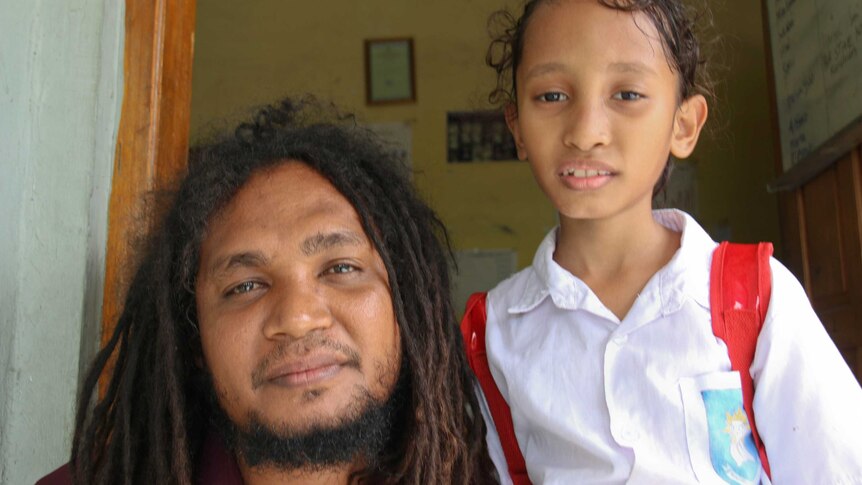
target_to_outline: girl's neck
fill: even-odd
[[[636,214],[628,213],[602,219],[570,219],[561,215],[554,260],[564,268],[576,276],[611,274],[622,268],[641,262],[652,253],[660,252],[664,253],[669,242],[670,231],[654,220],[649,209]]]
[[[586,283],[606,306],[622,320],[628,312],[639,293],[654,274],[670,261],[680,244],[680,234],[667,229],[654,220],[650,208],[639,211],[634,211],[603,219],[570,219],[562,216],[553,259],[562,267]]]

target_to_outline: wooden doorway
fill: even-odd
[[[109,205],[105,279],[102,313],[102,346],[110,338],[120,313],[136,260],[133,248],[129,243],[147,232],[153,221],[153,214],[143,202],[146,195],[167,189],[169,185],[186,166],[188,147],[191,98],[191,84],[196,4],[195,0],[125,0],[124,91]]]

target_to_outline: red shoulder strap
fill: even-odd
[[[498,434],[500,439],[510,475],[514,485],[531,485],[526,469],[525,462],[520,450],[515,434],[510,410],[508,405],[499,390],[490,371],[487,358],[485,342],[486,312],[486,293],[474,293],[468,300],[466,312],[461,324],[461,329],[469,363],[475,374],[485,397]]]
[[[713,253],[710,281],[710,304],[714,334],[726,343],[733,371],[738,371],[741,377],[743,401],[755,444],[758,450],[764,470],[771,477],[770,469],[764,445],[757,431],[753,409],[754,386],[750,371],[756,348],[758,337],[764,321],[771,293],[771,275],[769,260],[773,250],[772,243],[740,244],[722,242]]]

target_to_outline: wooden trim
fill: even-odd
[[[135,242],[148,232],[154,217],[151,204],[144,203],[144,196],[169,188],[171,183],[184,168],[187,160],[191,99],[191,83],[196,5],[195,0],[126,0],[124,64],[124,91],[109,205],[105,284],[102,314],[102,346],[110,338],[122,309],[127,288],[136,265]]]
[[[802,188],[795,189],[795,202],[797,206],[797,212],[799,219],[799,232],[803,271],[803,282],[805,290],[810,300],[812,293],[811,271],[810,268],[808,243],[807,234],[807,225],[806,221],[807,217],[804,205],[804,197]]]
[[[856,222],[857,236],[860,243],[860,248],[862,248],[862,167],[859,166],[862,161],[862,156],[860,156],[860,151],[862,147],[855,147],[851,153],[851,162],[853,190],[856,213]],[[854,255],[862,260],[862,254]]]
[[[848,287],[847,262],[844,235],[845,229],[842,225],[843,218],[838,179],[839,175],[837,164],[831,170],[830,179],[832,186],[832,191],[834,210],[836,217],[836,227],[838,242],[838,257],[841,280],[841,289],[843,294],[846,294]]]

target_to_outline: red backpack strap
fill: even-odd
[[[756,348],[758,336],[763,325],[771,294],[771,272],[769,263],[773,250],[772,243],[740,244],[722,242],[713,253],[710,281],[710,304],[714,334],[726,343],[733,371],[738,371],[741,377],[743,401],[755,444],[758,450],[764,471],[771,477],[770,469],[765,448],[757,431],[753,409],[754,386],[750,371]]]
[[[462,336],[464,340],[468,361],[476,376],[485,397],[501,443],[511,479],[514,485],[531,485],[526,469],[525,462],[520,450],[514,430],[511,413],[507,403],[500,392],[491,373],[487,358],[485,342],[485,331],[487,315],[486,310],[486,293],[474,293],[468,300],[466,312],[461,324]]]

